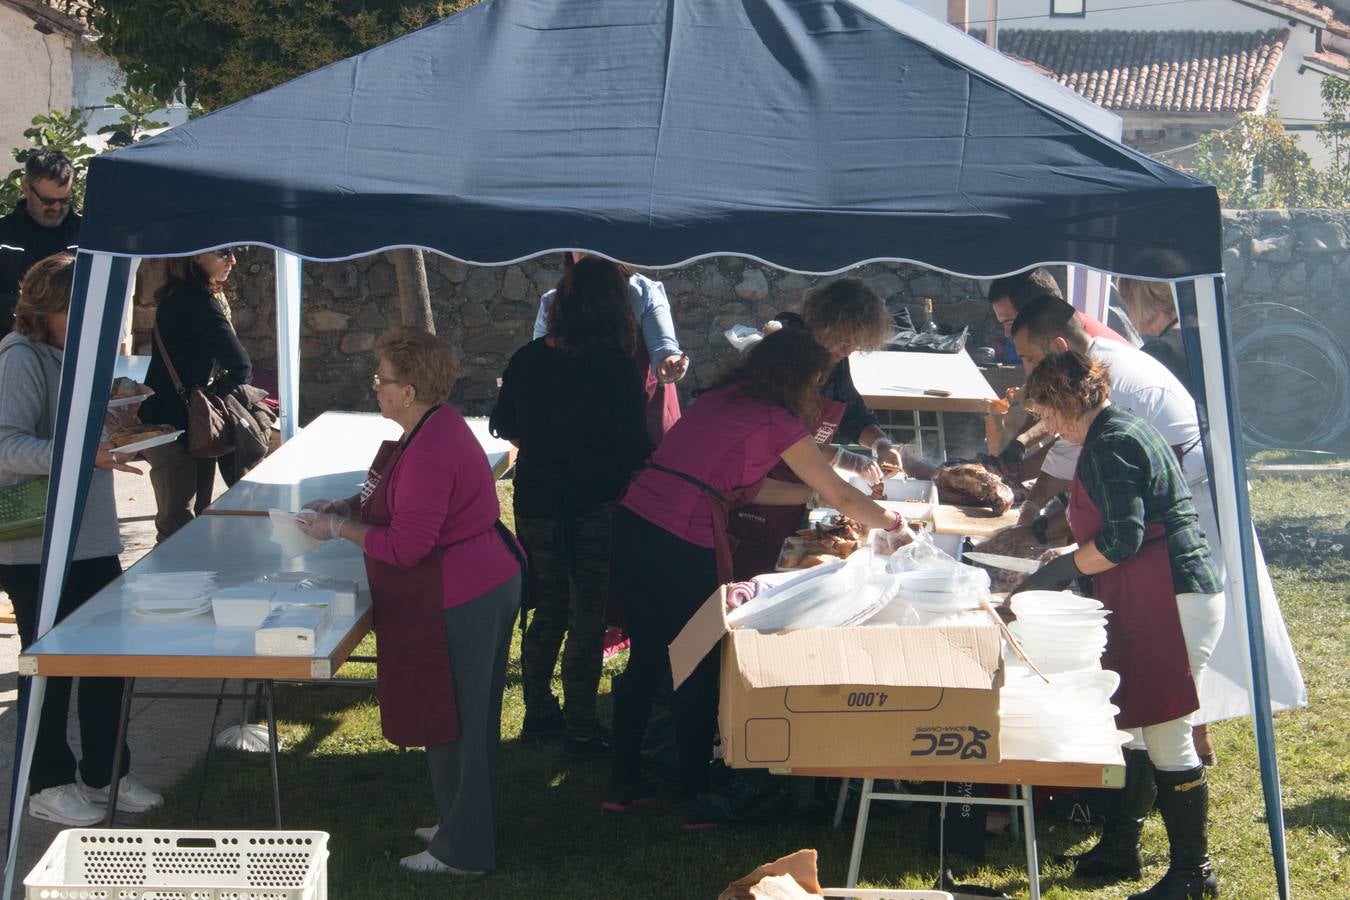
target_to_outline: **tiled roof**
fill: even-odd
[[[1350,77],[1350,58],[1343,54],[1325,50],[1320,52],[1304,55],[1304,61],[1319,64],[1324,67],[1335,71],[1344,76]]]
[[[998,32],[999,51],[1027,60],[1051,72],[1051,77],[1090,100],[1115,111],[1234,113],[1255,110],[1262,103],[1289,36],[1288,28],[1262,32],[1136,31],[1089,31],[1062,29],[1009,29]]]
[[[38,0],[0,0],[0,5],[7,6],[28,17],[45,33],[60,31],[76,37],[91,34],[91,30],[83,21]],[[86,8],[81,4],[73,4],[75,12]]]

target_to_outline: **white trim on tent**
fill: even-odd
[[[297,429],[298,417],[298,395],[300,360],[300,321],[302,261],[300,257],[278,249],[275,254],[278,387],[280,437],[284,441],[293,437]]]

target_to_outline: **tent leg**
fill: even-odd
[[[87,496],[98,439],[101,433],[132,265],[131,259],[82,251],[77,254],[53,434],[55,438],[44,525],[41,589],[36,638],[40,639],[53,626]],[[3,900],[10,900],[13,890],[23,808],[41,707],[45,694],[45,677],[32,679],[25,720],[19,727],[10,816],[9,850],[6,866]]]
[[[1201,352],[1204,361],[1203,402],[1207,445],[1210,450],[1210,479],[1215,491],[1228,579],[1233,595],[1243,597],[1248,620],[1248,649],[1252,672],[1253,718],[1278,894],[1284,900],[1290,895],[1281,790],[1276,753],[1261,608],[1252,529],[1244,524],[1252,521],[1245,471],[1246,452],[1241,430],[1235,365],[1230,353],[1231,337],[1223,301],[1223,283],[1219,277],[1203,277],[1194,281],[1195,314],[1199,323],[1212,323],[1212,327],[1198,328]],[[1189,298],[1179,291],[1184,320]]]
[[[296,433],[298,422],[298,390],[300,355],[299,348],[302,262],[301,257],[282,251],[276,251],[276,297],[278,388],[280,411],[280,428],[282,441],[289,440]]]

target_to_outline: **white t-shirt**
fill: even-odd
[[[1204,478],[1206,473],[1200,442],[1200,431],[1194,401],[1174,375],[1162,364],[1144,352],[1118,341],[1092,338],[1087,355],[1109,367],[1111,379],[1111,401],[1148,421],[1171,446],[1187,448],[1181,464],[1189,483]],[[1066,481],[1073,479],[1081,446],[1060,437],[1047,454],[1042,467],[1044,473]]]

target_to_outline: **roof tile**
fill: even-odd
[[[1008,55],[1024,59],[1050,72],[1050,77],[1104,107],[1117,110],[1224,113],[1252,111],[1260,105],[1289,38],[1289,28],[1261,32],[1139,31],[1092,31],[1049,29],[1008,29],[999,31],[999,49]]]

